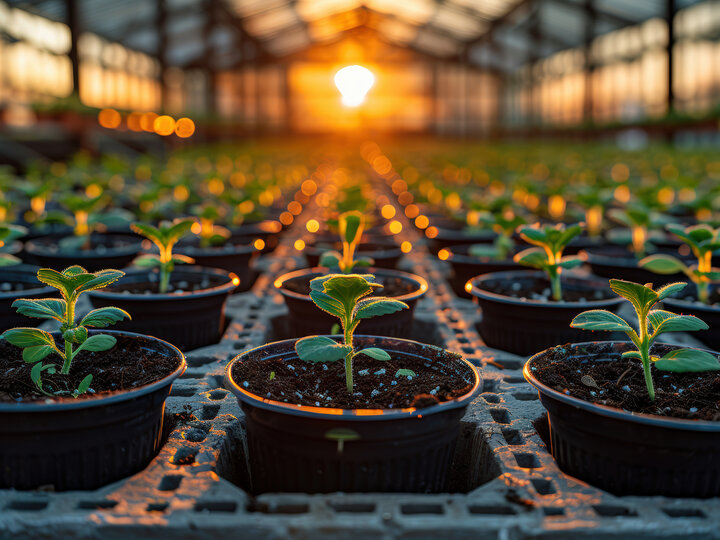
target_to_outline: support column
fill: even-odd
[[[166,78],[168,42],[167,23],[168,13],[166,0],[156,0],[156,21],[157,45],[156,53],[159,66],[159,80],[161,93],[160,108],[162,112],[166,111],[168,104],[168,91]]]
[[[66,17],[66,21],[70,31],[70,49],[68,55],[71,63],[72,69],[73,93],[79,97],[80,89],[80,64],[79,59],[78,44],[80,32],[79,9],[79,0],[65,0]]]
[[[583,122],[590,123],[594,122],[593,107],[594,107],[592,86],[593,80],[593,74],[595,68],[591,53],[591,49],[595,34],[595,20],[596,16],[595,11],[594,0],[585,0],[583,13],[584,21],[584,52],[585,74],[584,89],[583,112]]]
[[[205,55],[205,61],[204,59],[206,78],[206,93],[205,100],[207,114],[214,115],[217,111],[217,69],[215,60],[215,53],[212,41],[212,35],[217,23],[217,19],[216,4],[215,0],[207,0],[205,5],[207,14],[205,24],[203,30],[203,39]]]
[[[667,59],[667,112],[670,113],[674,109],[675,103],[675,99],[673,86],[674,74],[674,48],[676,41],[674,26],[674,21],[677,10],[676,0],[666,0],[666,20],[668,28]]]

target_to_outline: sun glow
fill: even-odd
[[[351,65],[341,69],[335,74],[334,81],[342,96],[342,102],[345,106],[352,107],[356,107],[362,104],[365,100],[367,94],[374,84],[375,78],[372,72],[366,68],[359,65]]]

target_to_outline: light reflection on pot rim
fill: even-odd
[[[468,405],[477,393],[481,391],[483,384],[482,376],[476,366],[461,356],[458,360],[471,370],[474,377],[474,382],[471,389],[462,396],[424,408],[418,409],[414,407],[398,409],[347,409],[312,406],[282,402],[259,396],[243,388],[233,380],[231,372],[233,365],[243,357],[250,355],[270,346],[280,347],[292,344],[301,338],[294,338],[269,343],[252,349],[239,354],[228,363],[225,370],[225,378],[231,390],[239,400],[247,401],[251,406],[278,413],[303,415],[307,413],[313,413],[319,419],[341,419],[350,421],[367,419],[376,420],[390,420],[394,418],[412,416],[419,418],[425,416]],[[356,335],[355,340],[372,339],[392,340],[420,347],[428,347],[439,351],[450,352],[440,347],[399,338],[378,336]],[[387,349],[391,352],[397,352],[403,354],[414,354],[407,351],[395,351]],[[294,355],[294,349],[288,349],[287,354]],[[331,335],[332,338],[341,339],[342,335]],[[271,356],[272,358],[286,353],[280,352]]]

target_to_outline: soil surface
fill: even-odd
[[[482,290],[514,298],[525,298],[533,300],[552,301],[551,288],[549,280],[540,277],[532,279],[526,278],[517,281],[506,279],[501,279],[487,281],[481,285]],[[598,282],[590,282],[586,285],[575,282],[571,284],[563,283],[563,302],[583,302],[609,299],[617,297],[608,287],[598,288],[594,285]]]
[[[9,281],[0,281],[0,293],[9,293],[15,291],[27,291],[39,289],[46,287],[46,285],[42,283],[38,282],[33,283],[21,282],[16,282],[11,280]]]
[[[60,375],[62,361],[57,354],[51,354],[42,361],[46,364],[53,363],[57,365],[57,373],[51,376],[45,372],[42,377],[44,389],[52,393],[56,391],[73,391],[88,374],[92,374],[93,378],[89,391],[76,399],[84,399],[135,388],[157,381],[170,374],[179,366],[180,359],[153,351],[149,341],[118,337],[117,345],[108,351],[96,352],[81,351],[73,360],[69,375]],[[22,350],[0,339],[0,402],[20,402],[43,401],[49,398],[38,391],[30,376],[32,365],[24,362],[22,358]],[[56,400],[66,400],[75,401],[75,398],[59,396]]]
[[[472,370],[463,363],[458,362],[456,355],[427,348],[427,359],[395,352],[389,361],[379,361],[361,354],[353,360],[354,394],[347,393],[343,361],[320,363],[305,362],[294,355],[289,358],[274,358],[262,361],[251,361],[233,364],[232,377],[240,386],[257,395],[282,402],[320,407],[351,409],[405,408],[410,407],[423,408],[461,396],[470,390],[474,380]],[[416,376],[395,375],[400,368],[415,371]],[[270,380],[272,371],[276,375]]]
[[[100,255],[107,254],[117,251],[125,251],[136,246],[140,250],[141,242],[140,237],[136,240],[129,236],[117,236],[109,235],[107,236],[91,236],[89,248],[84,246],[78,250],[71,250],[66,247],[61,245],[61,240],[57,238],[38,238],[29,242],[34,251],[50,254],[55,254],[66,255],[73,252],[88,253],[94,253]]]
[[[569,344],[552,348],[545,357],[533,363],[532,372],[537,379],[549,387],[566,394],[589,402],[634,412],[687,419],[720,421],[720,372],[691,373],[683,374],[663,372],[651,367],[656,395],[655,401],[649,400],[641,362],[636,360],[623,358],[606,343],[594,346],[587,356],[568,357]],[[671,349],[657,344],[651,352],[660,357]],[[592,385],[592,381],[596,382],[597,388]]]
[[[419,288],[415,283],[411,283],[403,279],[395,277],[382,277],[376,276],[377,282],[382,284],[383,288],[377,290],[372,296],[397,297],[409,294],[416,292]],[[298,278],[286,281],[283,285],[284,288],[292,292],[305,295],[309,295],[310,291],[310,280],[317,276],[313,276],[306,278]]]

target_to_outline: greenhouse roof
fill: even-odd
[[[334,42],[355,28],[369,27],[387,42],[439,58],[467,59],[475,63],[493,64],[500,69],[508,69],[522,63],[530,56],[544,57],[557,51],[582,45],[585,40],[586,0],[156,0],[71,0],[76,2],[81,27],[106,39],[152,55],[157,53],[160,42],[158,23],[161,4],[166,6],[167,64],[182,67],[201,64],[206,54],[206,34],[212,46],[213,57],[219,67],[229,66],[241,60],[240,39],[255,43],[254,53],[245,48],[245,58],[254,58],[259,53],[264,59],[277,58],[298,52],[314,44]],[[593,35],[598,35],[665,15],[667,0],[593,0]],[[58,21],[66,21],[68,0],[4,0],[6,4]],[[675,0],[677,10],[696,3],[700,0]],[[505,52],[499,60],[497,51],[500,46]]]

